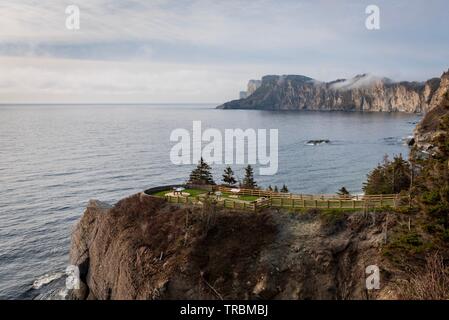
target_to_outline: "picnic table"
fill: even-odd
[[[180,187],[177,187],[173,188],[173,194],[176,195],[181,195],[182,197],[182,194],[185,189],[186,188]]]

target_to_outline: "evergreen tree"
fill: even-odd
[[[288,193],[289,191],[286,185],[284,183],[283,187],[282,187],[280,192],[284,193]]]
[[[274,192],[278,193],[279,191],[277,186],[275,186],[274,191]]]
[[[212,176],[211,171],[211,167],[205,162],[204,161],[202,157],[201,158],[196,168],[191,172],[188,183],[190,184],[207,185],[214,185],[215,183]]]
[[[272,186],[270,184],[267,189],[267,191],[268,191],[272,192],[273,190]]]
[[[244,176],[242,187],[245,188],[249,189],[253,189],[257,188],[257,184],[255,180],[254,181],[254,176],[253,169],[251,165],[248,165],[245,169],[245,178]]]
[[[430,217],[437,218],[447,230],[449,227],[449,114],[441,118],[438,126],[439,134],[435,136],[432,142],[433,146],[432,153],[427,159],[422,160],[421,168],[416,179],[416,185],[415,190],[418,195],[418,203],[422,210]]]
[[[393,161],[390,161],[385,155],[383,164],[379,164],[373,171],[368,174],[367,181],[364,183],[363,190],[367,195],[378,194],[396,194],[402,191],[410,189],[411,177],[411,170],[410,163],[402,158],[402,154],[394,157]]]
[[[237,182],[234,176],[234,173],[231,167],[229,166],[227,166],[224,171],[223,178],[223,182],[228,186],[234,186]]]

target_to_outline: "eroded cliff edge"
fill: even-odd
[[[432,142],[440,133],[439,123],[441,118],[449,113],[449,70],[442,75],[439,87],[437,89],[433,95],[430,103],[428,111],[422,120],[417,126],[414,131],[414,141],[415,151],[420,150],[426,152],[432,152],[433,146]]]
[[[422,113],[428,111],[434,94],[440,84],[440,78],[434,78],[424,82],[395,82],[387,78],[380,78],[365,74],[360,74],[351,79],[341,79],[330,82],[323,82],[307,77],[299,75],[285,75],[281,76],[275,75],[264,76],[259,87],[252,94],[245,98],[231,101],[217,107],[221,109],[247,109],[270,110],[302,110],[325,111],[354,111]]]
[[[395,298],[397,294],[395,282],[401,275],[381,254],[387,230],[399,222],[391,212],[388,219],[385,212],[334,215],[327,216],[318,212],[292,213],[267,210],[259,213],[235,212],[218,210],[206,211],[201,208],[179,206],[167,203],[162,199],[141,193],[122,200],[112,207],[92,200],[73,232],[70,259],[72,264],[79,266],[83,284],[80,290],[71,291],[70,297],[76,299],[312,299],[362,299]],[[370,265],[378,265],[382,271],[382,290],[368,292],[365,288],[365,268]]]

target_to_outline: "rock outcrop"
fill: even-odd
[[[432,96],[429,106],[429,110],[415,129],[413,142],[417,150],[429,152],[433,149],[432,141],[439,133],[438,127],[440,119],[444,116],[449,114],[449,71],[446,71],[441,77],[440,85],[439,86]]]
[[[385,213],[359,214],[343,214],[325,219],[318,211],[295,215],[268,210],[258,213],[220,211],[170,204],[161,199],[141,193],[122,200],[111,208],[99,202],[91,202],[73,231],[70,258],[72,264],[79,266],[83,289],[71,291],[70,297],[74,299],[309,299],[342,299],[395,298],[394,286],[389,285],[393,274],[380,252],[384,237]],[[379,265],[384,275],[381,290],[368,293],[365,286],[365,268],[370,265]],[[390,212],[389,223],[394,221]]]
[[[262,82],[261,80],[249,80],[248,84],[247,85],[247,91],[241,91],[239,95],[240,95],[240,99],[245,99],[249,97],[251,95],[261,86]]]
[[[217,107],[223,109],[248,109],[271,110],[306,110],[329,111],[359,111],[419,113],[427,111],[440,82],[439,78],[431,79],[425,82],[394,82],[386,78],[378,78],[367,74],[363,74],[347,80],[343,79],[330,82],[321,82],[308,77],[297,75],[288,75],[280,76],[274,75],[264,76],[258,88],[250,95],[243,99],[231,101]]]
[[[249,96],[251,95],[261,86],[262,82],[261,80],[249,80],[247,87],[247,96]]]

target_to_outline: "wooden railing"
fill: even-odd
[[[226,198],[222,198],[214,201],[214,205],[220,208],[225,208],[239,210],[244,210],[255,211],[263,206],[258,204],[258,201],[249,202],[247,201],[243,201]],[[180,196],[166,195],[165,197],[168,202],[172,203],[185,204],[190,204],[197,205],[204,204],[202,200],[195,197],[188,197]]]
[[[409,205],[409,197],[400,195],[356,195],[352,196],[340,195],[313,195],[301,194],[283,193],[254,189],[241,189],[236,195],[243,196],[255,196],[260,198],[254,201],[246,201],[224,197],[216,198],[214,202],[217,207],[241,210],[245,210],[256,211],[262,208],[271,207],[288,208],[292,209],[299,208],[338,209],[356,209],[379,208],[388,206],[395,208],[401,207]],[[166,195],[165,197],[170,203],[191,204],[202,204],[204,200],[194,197]],[[227,194],[232,194],[231,188],[220,186],[216,189]]]
[[[396,194],[372,195],[347,195],[325,194],[314,195],[310,194],[298,194],[277,192],[265,190],[255,189],[247,189],[241,188],[237,195],[245,195],[262,197],[277,198],[282,198],[306,200],[358,200],[362,201],[375,200],[384,200],[397,198],[399,196]],[[219,191],[232,194],[232,188],[221,186],[217,187],[218,192]]]

